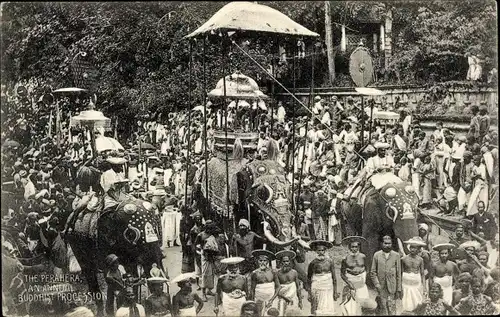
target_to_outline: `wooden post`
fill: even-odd
[[[331,10],[330,1],[325,1],[325,42],[327,50],[328,63],[329,77],[330,85],[333,86],[335,81],[336,74],[335,73],[335,56],[333,46],[332,21],[331,23]]]
[[[341,51],[344,52],[346,51],[347,41],[345,27],[343,24],[341,27]]]

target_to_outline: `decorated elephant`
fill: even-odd
[[[208,162],[208,190],[205,184],[205,172],[201,173],[201,188],[198,206],[206,218],[214,219],[216,222],[224,224],[225,231],[230,238],[233,233],[233,224],[244,218],[249,220],[252,230],[265,236],[269,243],[265,246],[273,251],[292,248],[296,250],[309,250],[308,244],[297,235],[294,224],[291,206],[291,186],[285,175],[285,170],[276,159],[278,152],[275,140],[270,140],[267,145],[267,156],[250,161],[243,158],[243,147],[240,139],[235,139],[232,158],[228,161],[229,177],[229,192],[226,188],[226,162],[224,153],[220,153]],[[305,263],[296,263],[296,267],[304,281],[306,278]]]
[[[85,195],[76,206],[67,224],[65,238],[70,245],[88,283],[90,292],[100,293],[97,277],[98,270],[106,272],[105,263],[106,256],[112,253],[118,256],[120,262],[128,272],[134,276],[138,275],[138,264],[142,265],[143,273],[148,275],[155,262],[159,268],[163,269],[161,245],[162,237],[160,219],[155,208],[150,202],[134,198],[123,193],[126,182],[121,182],[113,186],[105,193],[99,190],[97,194]],[[93,188],[98,188],[99,184],[97,175],[101,175],[93,168],[91,178]],[[98,310],[102,313],[103,306],[101,301],[97,301]]]
[[[406,254],[402,242],[418,235],[417,220],[418,216],[417,208],[419,200],[411,185],[403,181],[391,173],[382,173],[374,175],[368,180],[370,183],[360,194],[358,201],[345,201],[343,206],[348,226],[348,234],[353,235],[362,235],[367,241],[365,248],[362,252],[366,254],[367,264],[368,271],[371,267],[371,260],[375,252],[380,249],[380,246],[383,236],[388,235],[392,237],[394,242],[394,248],[404,254]]]
[[[278,152],[276,141],[270,140],[267,146],[268,151],[267,157],[250,161],[243,158],[243,147],[240,139],[235,139],[232,158],[228,161],[229,179],[229,189],[226,185],[226,162],[224,156],[215,156],[208,163],[209,185],[206,189],[205,172],[201,172],[201,198],[202,202],[198,205],[206,218],[221,216],[224,221],[235,218],[236,223],[241,218],[248,219],[252,226],[252,230],[263,233],[272,244],[280,248],[288,247],[296,242],[308,249],[308,244],[297,236],[291,210],[291,186],[285,175],[285,170],[276,160]]]

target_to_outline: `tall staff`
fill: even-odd
[[[185,190],[185,208],[189,207],[188,206],[188,184],[189,178],[190,156],[191,134],[191,121],[192,91],[192,41],[189,41],[189,65],[188,86],[189,91],[188,96],[188,115],[187,146],[187,158],[186,169]]]
[[[203,39],[203,57],[202,61],[203,67],[203,92],[202,97],[203,95],[204,109],[204,150],[205,172],[205,185],[207,202],[207,207],[210,209],[209,187],[208,172],[208,154],[207,145],[208,141],[207,126],[207,109],[206,86],[206,62],[205,58],[206,52],[206,36]]]
[[[313,43],[313,52],[311,55],[311,79],[309,101],[310,107],[310,111],[312,114],[312,110],[314,101],[314,77],[315,59],[316,47]],[[301,188],[302,182],[303,172],[305,156],[306,156],[307,135],[309,120],[307,120],[306,123],[305,142],[304,147],[304,151],[302,159],[300,174],[299,179],[298,197],[300,197]],[[313,118],[314,117],[314,113],[312,117]]]

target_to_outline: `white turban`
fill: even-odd
[[[240,227],[242,225],[248,227],[246,228],[250,228],[250,224],[248,220],[244,219],[240,219],[239,224]]]
[[[429,229],[428,225],[424,223],[420,223],[418,226],[419,231],[421,229],[422,229],[426,230],[428,233]]]

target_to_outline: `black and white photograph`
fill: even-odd
[[[164,317],[391,316],[500,315],[498,100],[498,3],[493,0],[386,0],[382,1],[264,1],[0,2],[1,48],[1,179],[2,317]]]

